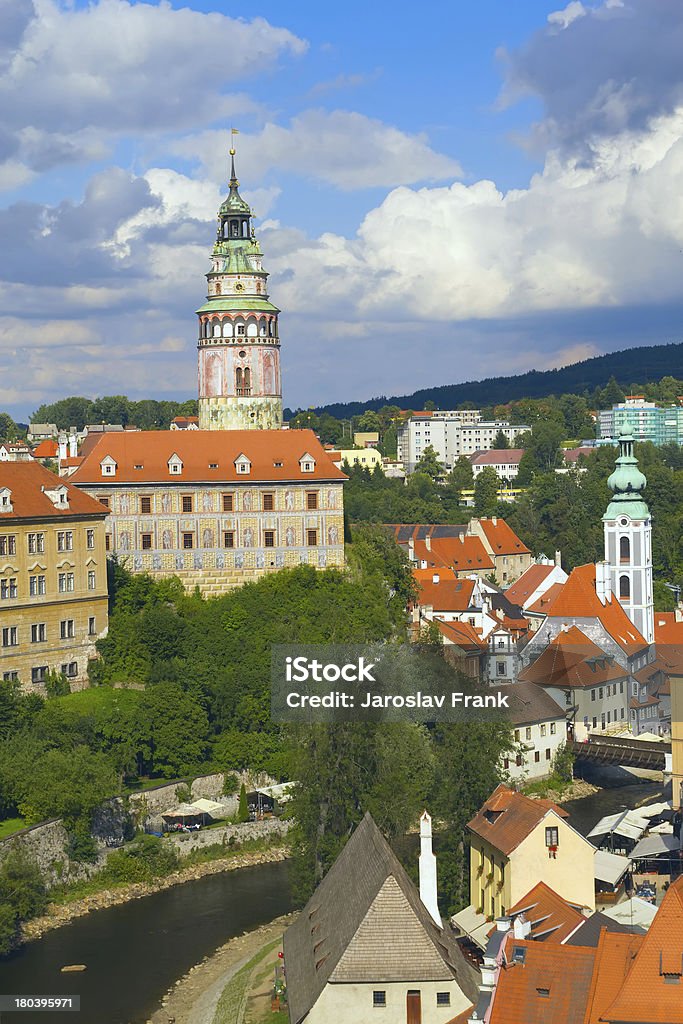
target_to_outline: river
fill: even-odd
[[[30,943],[9,958],[0,961],[0,994],[81,994],[81,1013],[71,1018],[79,1024],[144,1024],[172,984],[192,967],[231,938],[283,914],[292,909],[286,863],[279,862],[204,877],[131,902],[87,915]],[[644,782],[633,784],[632,777],[621,771],[621,776],[601,777],[600,781],[611,787],[565,805],[577,830],[586,834],[603,815],[660,799],[662,784]],[[49,1024],[70,1021],[65,1013],[1,1013],[0,1024]],[[63,964],[86,963],[88,970],[77,974],[60,974]]]
[[[203,877],[115,907],[91,913],[32,942],[7,959],[0,960],[0,994],[23,994],[62,995],[81,994],[81,1012],[1,1012],[1,1024],[68,1024],[70,1019],[79,1024],[144,1024],[172,984],[190,968],[232,938],[291,910],[287,863],[277,862]],[[87,964],[85,973],[60,974],[62,965]]]

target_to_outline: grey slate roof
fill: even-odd
[[[588,947],[597,947],[601,931],[604,927],[610,932],[615,932],[635,934],[646,934],[645,929],[638,926],[628,926],[614,920],[601,912],[596,912],[587,919],[566,941],[566,945],[576,945]]]
[[[284,952],[291,1024],[299,1024],[307,1015],[328,983],[361,983],[438,981],[455,982],[471,1003],[478,998],[478,973],[465,959],[449,929],[438,928],[419,898],[418,891],[368,813],[363,819],[297,919],[287,930],[284,937]]]
[[[516,683],[491,687],[487,691],[494,695],[501,693],[509,698],[509,706],[506,716],[514,726],[565,718],[566,713],[548,693],[537,685],[528,681],[521,680]]]

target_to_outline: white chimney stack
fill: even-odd
[[[58,458],[60,462],[67,458],[67,439],[66,435],[62,433],[58,438]]]
[[[77,439],[76,435],[72,433],[69,437],[69,456],[73,458],[78,456],[78,452],[77,443]]]
[[[432,836],[431,817],[425,809],[420,819],[419,887],[420,897],[422,902],[438,927],[442,928],[442,921],[438,910],[437,891],[437,873],[436,858],[432,850]]]
[[[432,580],[433,584],[438,585],[440,582],[440,577],[439,573],[434,572],[436,573],[433,573]]]
[[[561,551],[558,549],[556,549],[555,554],[555,565],[560,568],[561,568]]]
[[[596,563],[596,592],[598,597],[603,605],[611,599],[611,588],[610,567],[607,561],[601,561]]]

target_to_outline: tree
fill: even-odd
[[[355,429],[361,432],[381,432],[381,422],[378,413],[372,410],[367,410],[356,420]]]
[[[485,517],[494,515],[497,509],[498,497],[498,491],[500,484],[496,471],[491,466],[486,466],[476,477],[474,488],[474,509],[476,517]]]
[[[600,393],[600,408],[607,409],[616,404],[622,403],[625,399],[625,394],[612,374],[606,386]]]
[[[10,415],[6,413],[0,413],[0,440],[11,441],[15,440],[21,436],[21,431],[16,423]]]
[[[437,480],[442,476],[444,471],[442,463],[439,460],[437,452],[432,445],[428,445],[424,450],[420,458],[416,464],[414,472],[425,474],[433,480]]]
[[[27,854],[24,849],[12,849],[0,862],[0,955],[6,955],[18,942],[20,924],[25,921],[43,912],[47,904],[46,888],[38,866]]]
[[[509,448],[509,444],[508,439],[506,435],[502,429],[500,429],[495,436],[494,441],[492,445],[492,449],[497,450],[504,450]]]
[[[248,822],[250,817],[245,784],[243,782],[240,787],[238,813],[238,822],[243,823]]]

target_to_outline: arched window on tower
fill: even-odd
[[[630,539],[625,536],[621,536],[619,543],[619,555],[621,564],[628,564],[630,561]]]
[[[231,337],[233,333],[232,324],[229,320],[224,320],[222,327],[222,334],[224,338]]]
[[[248,397],[251,393],[251,386],[250,369],[248,368],[237,367],[235,371],[235,377],[236,395],[239,397]]]
[[[220,282],[216,282],[215,285],[215,294],[220,295],[221,293],[221,286]]]
[[[214,321],[213,326],[213,338],[217,338],[221,336],[221,326],[219,321]]]
[[[626,574],[619,577],[619,596],[620,600],[629,600],[631,595],[630,580]]]
[[[245,367],[243,372],[244,374],[244,387],[247,391],[249,393],[251,389],[251,372],[249,367]]]
[[[236,220],[232,220],[230,223],[230,236],[234,238],[239,238],[239,222]]]

